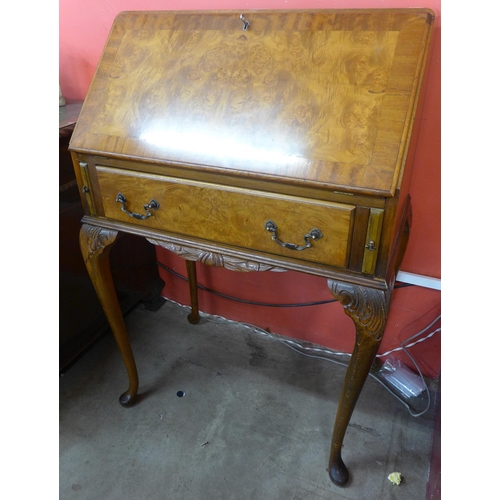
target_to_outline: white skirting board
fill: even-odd
[[[415,285],[432,289],[441,290],[441,279],[426,276],[400,271],[396,277],[396,281]]]

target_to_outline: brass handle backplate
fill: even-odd
[[[153,215],[149,210],[156,210],[159,208],[159,204],[156,200],[152,199],[149,203],[144,205],[144,210],[145,208],[146,213],[145,215],[136,213],[132,213],[125,208],[126,198],[122,193],[118,193],[115,201],[121,203],[121,210],[131,217],[141,220],[144,220]]]
[[[283,247],[292,250],[304,250],[312,246],[311,240],[316,240],[321,239],[323,235],[321,231],[316,228],[312,229],[309,233],[304,236],[305,244],[300,246],[293,243],[283,242],[278,238],[278,229],[276,224],[271,220],[270,220],[265,223],[265,229],[272,233],[271,239],[276,242]]]

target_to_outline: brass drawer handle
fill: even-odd
[[[131,217],[142,220],[144,220],[153,215],[150,211],[150,209],[155,210],[159,209],[159,204],[156,200],[152,199],[149,203],[144,205],[144,208],[146,212],[146,215],[143,215],[136,213],[129,212],[125,207],[126,199],[124,195],[120,193],[118,193],[115,201],[121,203],[121,210]]]
[[[265,228],[266,230],[272,233],[272,240],[277,242],[281,246],[291,250],[303,250],[311,247],[312,245],[309,239],[316,240],[322,238],[323,234],[320,230],[316,228],[312,229],[309,233],[304,236],[305,244],[301,246],[291,243],[283,242],[279,240],[278,235],[278,229],[276,224],[272,220],[266,221]]]

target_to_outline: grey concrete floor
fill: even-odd
[[[344,440],[343,457],[352,477],[346,488],[335,487],[326,471],[332,429],[345,370],[342,365],[296,353],[275,338],[254,331],[242,325],[205,318],[196,326],[186,321],[186,309],[168,302],[155,313],[138,307],[125,318],[139,372],[141,397],[132,408],[123,409],[117,399],[128,386],[125,369],[111,334],[107,335],[70,368],[60,379],[60,499],[130,500],[226,500],[386,499],[425,500],[433,436],[435,393],[431,390],[431,409],[417,419],[377,381],[369,377],[357,405]],[[403,480],[398,487],[386,478],[393,471],[401,472]],[[184,397],[177,397],[178,391],[184,391]]]

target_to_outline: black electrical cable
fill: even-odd
[[[198,284],[198,288],[202,290],[220,297],[226,299],[249,305],[268,307],[279,307],[286,308],[315,306],[337,302],[337,299],[332,299],[321,301],[302,303],[288,304],[268,303],[252,301],[241,299],[218,292],[202,285]],[[157,265],[164,270],[185,281],[188,281],[188,278],[178,273],[172,269],[157,261]],[[405,283],[401,283],[393,288],[404,288],[410,286],[414,286],[413,284]]]

